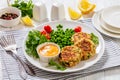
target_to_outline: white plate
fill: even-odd
[[[120,33],[120,29],[111,27],[111,26],[106,24],[101,17],[101,13],[99,16],[99,19],[101,27],[108,31],[113,33],[117,33],[117,34]],[[119,35],[120,35],[120,34],[119,34]]]
[[[113,33],[106,30],[101,27],[101,23],[99,19],[100,16],[102,11],[99,11],[95,13],[92,19],[92,22],[95,28],[100,32],[110,37],[116,38],[120,38],[120,34]]]
[[[82,27],[82,31],[84,32],[91,33],[91,32],[98,36],[99,40],[99,44],[96,50],[96,56],[93,57],[88,60],[84,61],[82,61],[76,66],[71,68],[67,68],[67,69],[63,71],[57,70],[53,68],[45,67],[49,64],[48,63],[44,63],[31,57],[28,55],[27,54],[25,51],[26,48],[25,45],[26,38],[24,41],[23,48],[24,54],[28,61],[32,64],[40,69],[41,69],[52,72],[65,73],[70,72],[74,72],[85,69],[91,66],[97,62],[102,56],[104,52],[105,46],[104,41],[102,37],[99,33],[100,32],[98,32],[94,29],[81,23],[69,21],[54,21],[56,22],[51,22],[45,23],[36,28],[38,30],[42,30],[44,25],[48,25],[52,26],[53,29],[56,29],[56,25],[61,24],[64,26],[64,29],[69,28],[74,28],[79,25]],[[27,36],[26,37],[27,39]]]
[[[115,6],[109,7],[103,10],[102,15],[101,13],[102,18],[105,22],[106,23],[114,28],[120,28],[120,5]]]

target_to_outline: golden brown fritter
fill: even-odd
[[[81,51],[78,47],[74,46],[65,46],[64,49],[63,47],[60,55],[59,60],[61,64],[67,67],[71,67],[74,66],[80,62],[81,58]]]
[[[90,34],[89,34],[82,32],[78,32],[76,33],[71,37],[73,38],[71,38],[74,43],[78,41],[83,38],[91,39],[91,38]]]
[[[82,60],[85,60],[90,58],[95,55],[96,51],[96,49],[95,45],[90,39],[82,38],[82,39],[76,42],[75,45],[76,46],[80,48],[82,53],[81,52],[82,56]]]

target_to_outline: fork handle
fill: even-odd
[[[29,75],[35,75],[35,73],[33,69],[20,58],[15,52],[16,51],[10,50],[14,53],[12,54],[15,59],[21,63],[21,66],[22,64],[24,68]]]
[[[35,73],[33,69],[21,59],[20,58],[20,57],[16,55],[17,58],[21,63],[25,69],[28,74],[31,75],[35,75]]]
[[[21,61],[15,60],[18,62],[19,72],[20,75],[23,80],[26,80],[27,78],[27,74],[25,69],[21,63],[19,62]],[[14,57],[14,56],[13,55],[13,57]]]

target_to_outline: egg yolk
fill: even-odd
[[[50,44],[48,44],[44,46],[39,49],[39,53],[43,55],[44,56],[54,56],[58,54],[58,50],[59,51],[57,46]]]

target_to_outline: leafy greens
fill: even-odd
[[[91,40],[95,43],[93,44],[97,45],[99,44],[99,40],[97,36],[93,33],[89,34],[91,35]]]
[[[36,30],[33,30],[28,33],[28,37],[26,41],[26,50],[27,54],[36,58],[39,58],[38,53],[37,55],[36,47],[40,44],[48,41],[46,37],[45,36],[40,34],[40,31]]]
[[[17,8],[21,10],[22,14],[22,18],[23,17],[27,15],[31,18],[33,17],[33,8],[34,4],[33,6],[32,0],[30,0],[27,2],[26,2],[22,0],[15,0],[14,3],[13,5],[12,3],[12,6]]]
[[[51,59],[49,62],[49,66],[55,66],[58,70],[62,70],[62,71],[66,69],[66,68],[58,63]]]

